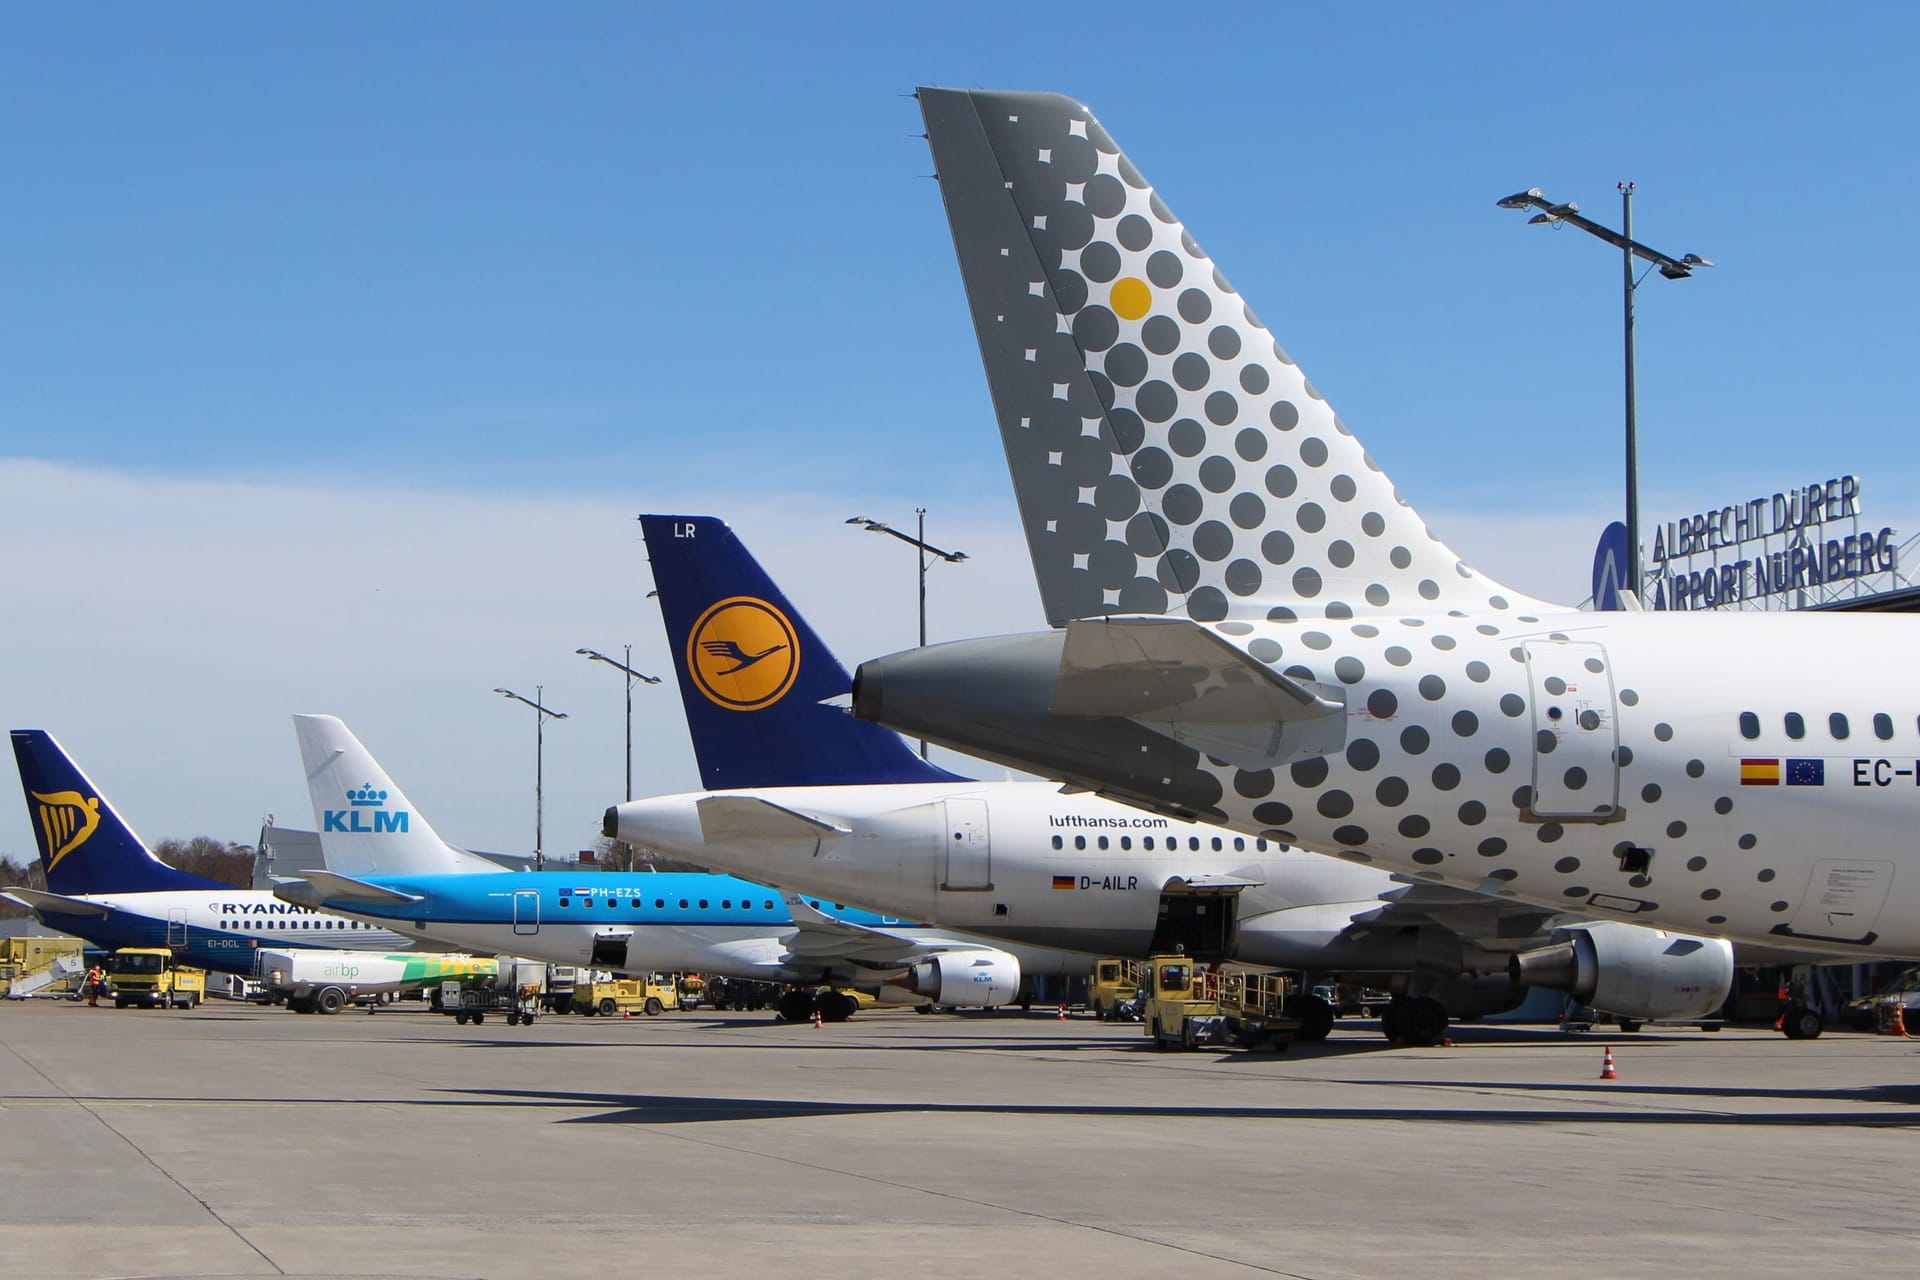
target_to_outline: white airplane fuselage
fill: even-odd
[[[1345,707],[1319,720],[1235,725],[1236,743],[1269,742],[1267,763],[1242,750],[1233,764],[1187,744],[1183,764],[1113,792],[1137,804],[1213,812],[1231,829],[1324,850],[1355,862],[1569,912],[1765,944],[1869,957],[1920,955],[1920,701],[1904,677],[1916,630],[1906,617],[1813,614],[1504,613],[1475,617],[1438,614],[1204,624],[1225,643],[1290,679],[1311,682]],[[986,741],[947,705],[920,715],[897,681],[884,694],[894,726],[1090,787],[1110,787],[1126,772],[1124,753],[1103,762],[1086,748],[1096,721],[1012,702],[995,708],[993,689],[968,688],[976,726],[1013,711],[1029,712],[1034,730]],[[1212,723],[1155,724],[1152,733],[1224,752],[1219,714]],[[936,647],[870,663],[888,680],[887,663],[942,662]],[[1214,710],[1249,705],[1224,688]]]
[[[655,797],[616,806],[617,836],[751,878],[1008,941],[1107,955],[1143,956],[1152,949],[1161,924],[1162,895],[1171,881],[1243,880],[1238,908],[1240,946],[1234,959],[1278,967],[1392,967],[1411,962],[1385,938],[1371,962],[1349,946],[1336,961],[1323,950],[1361,912],[1376,909],[1393,882],[1388,873],[1286,847],[1277,840],[1142,812],[1090,794],[1068,794],[1044,782],[963,782],[868,786],[777,788]],[[700,804],[744,796],[821,820],[819,826],[713,839],[703,823]]]

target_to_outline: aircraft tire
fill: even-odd
[[[1817,1012],[1803,1005],[1790,1005],[1786,1012],[1782,1024],[1783,1033],[1790,1039],[1807,1040],[1818,1038],[1824,1029],[1823,1021]]]
[[[1427,1047],[1437,1044],[1445,1035],[1448,1019],[1446,1009],[1440,1002],[1429,997],[1416,997],[1408,1000],[1399,1012],[1397,1019],[1399,1038],[1414,1046]]]

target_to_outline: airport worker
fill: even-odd
[[[98,1002],[106,987],[105,974],[97,963],[90,967],[87,973],[85,983],[89,998],[88,1004],[92,1007],[98,1007]]]

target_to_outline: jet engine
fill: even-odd
[[[995,949],[980,948],[940,952],[917,963],[889,983],[939,1004],[966,1007],[989,1007],[1013,1002],[1020,985],[1021,971],[1018,959],[1012,955]]]
[[[1702,1018],[1710,1015],[1722,1005],[1730,992],[1734,971],[1733,949],[1726,940],[1691,936],[1616,922],[1599,922],[1556,930],[1554,944],[1515,954],[1509,961],[1509,974],[1514,982],[1568,993],[1601,1011],[1639,1020]]]

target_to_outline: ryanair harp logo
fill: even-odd
[[[99,826],[99,798],[83,797],[77,790],[51,793],[30,793],[35,803],[49,872],[63,857],[86,842]]]
[[[759,598],[741,596],[720,600],[705,611],[693,627],[687,644],[686,665],[693,682],[708,699],[724,708],[739,711],[753,711],[774,704],[790,690],[797,676],[799,663],[797,636],[791,623],[781,611]]]

